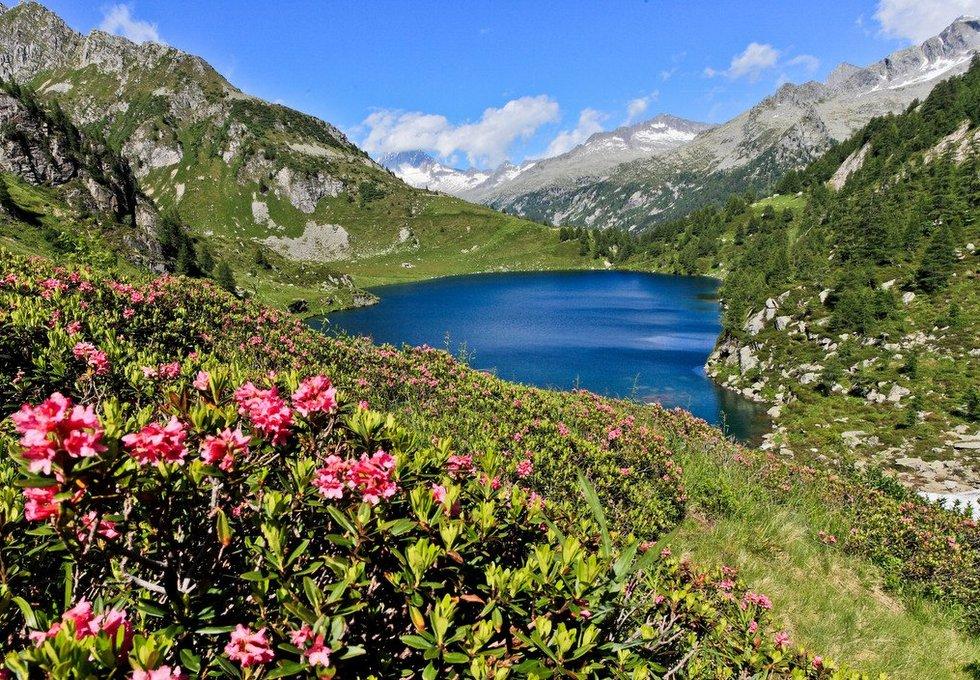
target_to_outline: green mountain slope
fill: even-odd
[[[980,287],[978,281],[980,218],[980,64],[975,61],[968,73],[939,84],[927,99],[901,114],[878,118],[800,173],[792,173],[780,181],[785,194],[753,203],[740,196],[731,197],[724,209],[705,209],[636,237],[614,232],[588,235],[566,229],[565,238],[583,238],[592,250],[607,254],[623,266],[724,277],[725,333],[709,363],[709,372],[726,385],[773,405],[778,427],[769,445],[805,459],[875,462],[893,469],[916,486],[932,492],[959,492],[980,486],[980,425],[980,355]]]
[[[368,283],[498,269],[526,269],[583,266],[576,249],[559,244],[555,231],[455,199],[410,188],[374,162],[334,127],[314,117],[242,93],[200,58],[163,45],[139,44],[97,31],[83,37],[40,4],[26,2],[0,12],[0,74],[33,87],[44,101],[57,102],[83,132],[106,143],[129,161],[140,190],[153,200],[161,214],[176,214],[197,238],[206,239],[215,253],[237,254],[228,258],[240,287],[282,304],[304,297],[315,308],[343,307],[353,301],[334,284],[341,274],[354,273],[357,282]]]

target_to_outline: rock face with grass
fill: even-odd
[[[155,232],[158,220],[156,208],[139,189],[127,162],[103,143],[81,132],[64,114],[60,108],[46,109],[31,91],[22,89],[14,83],[7,83],[0,91],[0,172],[8,173],[32,185],[56,190],[76,214],[94,214],[121,226],[133,261],[152,267],[160,265],[160,251]],[[34,219],[7,200],[4,209],[15,218]]]

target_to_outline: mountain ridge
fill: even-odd
[[[494,207],[550,223],[641,229],[709,203],[723,200],[728,193],[748,189],[767,189],[784,171],[806,165],[837,140],[843,140],[875,116],[902,111],[913,100],[923,98],[937,82],[967,70],[971,56],[980,48],[980,20],[965,16],[923,43],[900,50],[862,69],[845,62],[834,69],[824,82],[786,83],[752,108],[662,156],[621,164],[593,182],[567,177],[542,186],[525,185],[518,181],[502,185],[479,199]]]

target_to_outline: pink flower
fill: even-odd
[[[453,477],[457,477],[473,472],[474,468],[473,459],[471,455],[452,455],[448,457],[446,465],[447,472]]]
[[[25,404],[19,411],[10,417],[21,435],[20,443],[24,450],[22,455],[28,461],[30,472],[50,473],[52,464],[59,453],[64,452],[71,458],[92,457],[107,449],[102,443],[103,431],[92,407],[73,406],[71,401],[57,392],[35,408]]]
[[[533,462],[529,459],[524,459],[518,463],[516,471],[520,478],[525,478],[531,475],[533,471]]]
[[[352,463],[347,473],[348,486],[361,492],[363,501],[376,505],[383,498],[389,498],[397,492],[397,485],[392,478],[392,473],[395,466],[395,459],[383,450],[379,450],[370,457],[363,453],[359,460]]]
[[[206,371],[200,369],[192,383],[193,387],[198,390],[203,392],[208,390],[210,386],[210,374]]]
[[[273,444],[282,444],[289,436],[292,423],[292,411],[280,397],[275,387],[265,390],[259,389],[249,382],[235,390],[234,396],[239,408],[239,413],[248,417],[256,429],[271,440]]]
[[[812,660],[812,664],[814,668],[819,669],[823,667],[823,660],[821,656],[814,656]]]
[[[343,497],[346,475],[348,464],[336,455],[330,455],[325,461],[325,465],[317,471],[312,483],[316,486],[322,496],[333,499],[339,499]]]
[[[304,417],[316,412],[329,413],[335,411],[337,406],[336,397],[336,390],[326,376],[318,375],[303,379],[298,388],[292,395],[293,406]]]
[[[169,421],[164,427],[157,423],[150,423],[137,433],[125,435],[121,440],[131,455],[142,464],[155,463],[161,461],[182,464],[187,452],[185,442],[187,435],[185,427],[175,416],[171,416]]]
[[[759,626],[758,625],[757,621],[753,620],[754,621],[751,621],[749,625],[748,630],[750,634],[755,634],[757,631]]]
[[[564,422],[558,422],[557,427],[558,431],[561,436],[566,437],[570,434],[570,430],[565,424]]]
[[[171,379],[179,377],[181,365],[177,362],[169,362],[171,363],[161,364],[158,368],[158,377],[165,379]]]
[[[440,485],[432,483],[431,490],[432,497],[437,503],[441,504],[445,502],[446,494],[446,488]]]
[[[313,637],[313,632],[310,626],[304,624],[300,629],[290,632],[289,635],[291,641],[294,646],[302,649]]]
[[[75,335],[79,333],[82,326],[81,322],[76,320],[71,322],[66,326],[66,330],[69,335]]]
[[[201,457],[206,463],[217,466],[222,470],[227,472],[233,469],[235,458],[240,455],[247,455],[249,451],[248,446],[251,438],[243,434],[240,428],[236,428],[233,432],[229,427],[216,436],[212,435],[207,436],[201,445]]]
[[[116,529],[116,523],[112,521],[104,519],[100,519],[95,530],[95,534],[103,537],[109,541],[119,536],[119,533]],[[91,510],[82,517],[83,530],[79,531],[77,535],[79,541],[84,541],[88,539],[93,525],[96,521],[97,513]]]
[[[60,512],[60,506],[54,499],[59,492],[59,488],[56,484],[52,486],[24,488],[22,493],[25,499],[24,512],[25,519],[29,521],[44,521],[51,517],[57,516]]]
[[[304,653],[311,665],[327,667],[330,665],[330,657],[332,650],[324,645],[324,635],[318,635],[311,646]]]
[[[784,631],[780,631],[775,634],[774,639],[775,644],[778,649],[784,649],[789,643],[790,638],[788,634]]]
[[[622,432],[620,428],[613,428],[608,431],[607,436],[608,441],[612,442],[617,439],[621,436]]]
[[[742,609],[746,609],[749,605],[754,605],[766,610],[772,610],[772,603],[770,599],[764,595],[751,592],[746,592],[742,600]]]
[[[73,623],[76,639],[81,639],[95,634],[98,630],[98,626],[93,624],[94,620],[91,603],[83,598],[73,607],[64,613],[62,617],[63,621]]]
[[[358,409],[363,410],[367,410],[369,409],[369,405],[368,401],[364,400],[360,400],[358,403]]]
[[[187,680],[187,677],[179,666],[172,666],[164,665],[152,670],[145,670],[137,669],[133,671],[130,680]]]
[[[88,342],[78,342],[73,348],[73,355],[77,358],[85,360],[88,366],[93,369],[94,375],[103,375],[109,372],[109,362],[106,353],[100,350],[92,344]]]
[[[231,639],[224,649],[225,654],[233,661],[238,662],[243,668],[255,665],[268,663],[274,659],[274,653],[270,647],[265,627],[254,633],[249,629],[239,623],[231,634]]]
[[[93,634],[100,630],[108,635],[118,647],[116,649],[117,654],[121,656],[128,654],[132,647],[133,633],[132,623],[128,619],[127,613],[122,610],[112,609],[107,612],[95,618],[90,625]],[[120,641],[119,636],[119,630],[123,631]]]

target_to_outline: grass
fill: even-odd
[[[778,500],[743,471],[715,464],[705,453],[690,452],[683,456],[684,481],[693,499],[686,519],[664,540],[677,553],[689,554],[695,563],[735,566],[752,589],[767,594],[773,601],[776,619],[790,635],[792,641],[871,674],[887,673],[889,677],[901,679],[976,679],[980,670],[980,640],[956,632],[956,613],[912,596],[898,599],[885,591],[881,571],[864,560],[849,556],[819,540],[818,531],[838,532],[846,521],[801,488]]]

